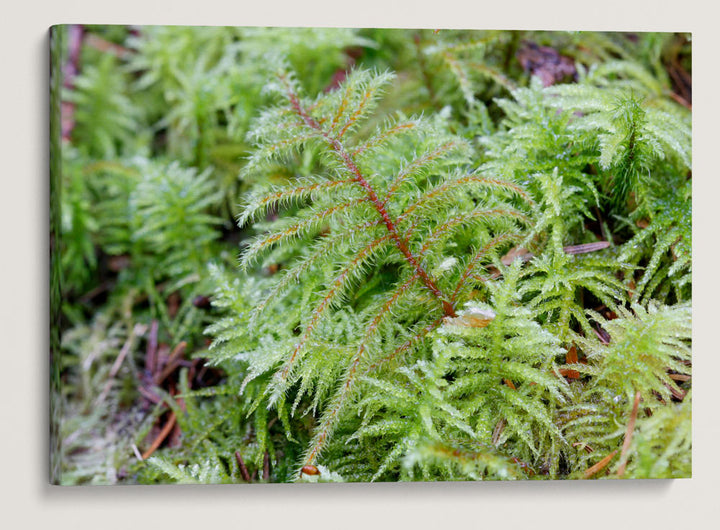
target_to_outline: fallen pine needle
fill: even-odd
[[[270,477],[270,467],[269,454],[267,450],[266,450],[264,455],[263,462],[263,480],[267,481]]]
[[[572,255],[588,253],[604,249],[609,247],[610,243],[607,241],[599,241],[599,242],[576,245],[568,246],[564,247],[565,253]]]
[[[235,456],[239,466],[240,472],[243,478],[246,482],[250,482],[251,478],[243,459],[240,452],[236,450]]]
[[[678,374],[669,374],[669,377],[674,380],[677,381],[685,382],[691,380],[691,376],[690,375]]]
[[[176,420],[176,416],[174,412],[172,412],[167,422],[158,436],[153,442],[149,449],[144,453],[142,455],[142,460],[149,458],[158,448],[174,427]]]
[[[156,375],[154,379],[154,384],[159,385],[178,367],[177,360],[183,356],[187,344],[184,340],[177,345],[175,347],[168,358],[167,362],[162,372]]]
[[[138,386],[138,392],[149,401],[155,404],[158,404],[162,402],[162,398],[150,390],[147,389],[142,386]]]
[[[617,449],[591,467],[587,469],[584,473],[584,478],[589,478],[601,470],[610,462],[617,452]]]

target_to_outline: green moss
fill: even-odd
[[[641,34],[634,40],[622,34],[473,31],[146,27],[136,32],[92,26],[84,29],[123,48],[98,49],[85,42],[79,77],[66,84],[66,100],[75,104],[75,127],[53,170],[55,185],[62,180],[62,216],[54,215],[65,297],[62,379],[69,415],[64,424],[64,482],[219,483],[257,481],[488,480],[589,477],[687,477],[691,471],[691,116],[665,71],[689,50],[683,35]],[[166,356],[183,342],[187,355],[164,379],[149,373],[153,348]],[[171,413],[178,428],[146,462],[137,460]],[[542,57],[557,59],[564,72],[542,73]],[[111,375],[107,369],[126,344],[127,361]],[[199,381],[198,372],[215,374],[211,382]],[[600,471],[591,467],[615,454]],[[123,417],[131,427],[114,429]]]

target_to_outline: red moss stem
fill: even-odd
[[[409,249],[407,241],[401,236],[394,222],[372,186],[363,175],[350,155],[339,140],[330,136],[322,128],[319,123],[302,108],[298,96],[291,88],[285,79],[281,78],[285,84],[288,96],[293,109],[301,118],[306,125],[322,135],[331,147],[340,157],[347,168],[352,174],[354,179],[365,191],[370,201],[380,216],[396,246],[416,272],[424,284],[435,296],[441,302],[445,316],[456,317],[454,306],[439,288]]]

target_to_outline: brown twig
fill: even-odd
[[[576,442],[571,445],[574,447],[580,447],[588,453],[592,453],[593,451],[592,447],[588,445],[584,442]]]
[[[631,444],[637,416],[639,403],[642,395],[637,391],[634,400],[630,418],[625,435],[624,441],[621,452],[621,463],[616,475],[620,478],[624,474],[627,462],[625,458]]]
[[[678,374],[669,374],[670,378],[676,381],[686,382],[691,380],[691,376],[690,375]]]
[[[269,454],[267,450],[266,450],[264,454],[263,463],[263,480],[267,481],[270,477],[270,467]]]
[[[596,251],[604,249],[609,247],[610,243],[607,241],[601,241],[597,242],[577,245],[567,246],[563,248],[564,252],[571,255],[582,254]]]
[[[584,478],[589,478],[604,468],[612,459],[616,454],[618,450],[615,450],[597,463],[589,468],[584,472]]]
[[[162,371],[159,371],[153,378],[155,385],[160,385],[178,366],[187,345],[186,341],[182,341],[173,349]]]
[[[142,455],[142,459],[145,460],[151,456],[159,447],[172,430],[175,424],[177,418],[174,412],[171,412],[169,418],[159,435],[155,439],[148,450]]]
[[[242,477],[246,482],[250,482],[251,478],[240,452],[236,450],[235,456],[239,466],[240,472]]]
[[[502,434],[507,424],[506,420],[504,418],[499,420],[493,430],[491,440],[493,445],[497,446],[499,442],[500,437]]]
[[[601,342],[606,345],[610,343],[611,336],[601,327],[599,325],[598,327],[594,327],[592,328],[594,332]]]
[[[150,390],[142,386],[138,386],[138,392],[150,402],[156,404],[162,402],[162,398]]]
[[[689,110],[692,110],[692,105],[682,97],[674,92],[670,92],[669,95],[675,101]]]
[[[157,320],[152,320],[151,327],[146,352],[145,369],[150,374],[155,374],[157,367],[158,336],[158,327],[159,325]]]
[[[679,401],[683,400],[687,393],[687,392],[681,389],[679,389],[667,383],[664,383],[665,387],[670,391],[673,397]]]

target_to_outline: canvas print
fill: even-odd
[[[50,31],[51,263],[50,481],[61,485],[266,483],[680,478],[691,477],[691,321],[692,284],[691,35],[679,33],[330,28],[296,28],[62,25]]]

